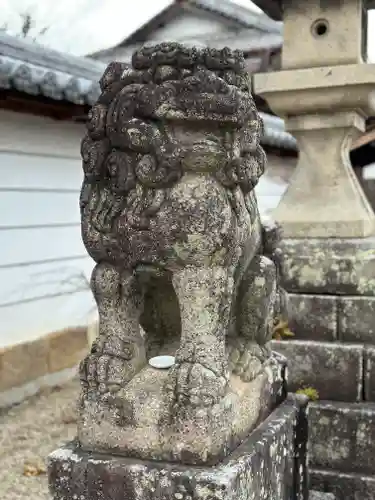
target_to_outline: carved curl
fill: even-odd
[[[218,181],[228,189],[232,190],[239,186],[245,195],[255,186],[264,169],[264,155],[259,144],[262,131],[262,124],[249,91],[250,87],[249,79],[245,71],[243,56],[238,51],[188,48],[175,43],[167,43],[149,47],[144,47],[132,56],[132,69],[121,63],[110,63],[100,81],[102,93],[90,112],[87,127],[87,134],[82,143],[83,166],[85,177],[81,200],[81,209],[85,209],[91,186],[108,191],[115,197],[123,199],[123,203],[114,203],[112,219],[118,216],[125,205],[127,217],[132,224],[144,227],[151,216],[156,213],[165,199],[167,188],[173,186],[183,175],[182,163],[184,151],[168,132],[167,123],[173,121],[217,122],[223,127],[222,144],[227,152],[227,162],[214,173]]]

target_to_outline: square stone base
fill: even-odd
[[[96,392],[82,394],[78,424],[78,440],[82,450],[113,454],[145,460],[172,462],[189,465],[216,465],[232,452],[286,397],[286,357],[274,354],[264,365],[263,369],[253,381],[245,382],[237,375],[231,374],[227,392],[220,402],[209,407],[203,408],[184,406],[176,408],[172,392],[165,390],[169,375],[169,370],[157,370],[149,366],[144,367],[115,397],[110,399]]]
[[[289,396],[232,454],[216,466],[185,466],[164,462],[151,462],[111,455],[83,451],[73,443],[55,451],[49,458],[49,485],[53,500],[230,500],[307,500],[305,456],[307,433],[305,408],[307,399],[301,397]]]

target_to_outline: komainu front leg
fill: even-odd
[[[220,267],[211,268],[195,267],[191,266],[181,270],[173,275],[173,282],[180,306],[181,326],[181,343],[176,355],[176,362],[169,379],[169,387],[173,392],[174,401],[180,406],[195,407],[209,407],[219,402],[225,393],[229,377],[225,347],[225,339],[228,327],[233,288],[233,279],[228,274],[228,270]]]
[[[250,382],[262,371],[264,362],[268,359],[270,353],[267,343],[271,341],[277,294],[277,274],[275,264],[266,257],[258,255],[251,262],[243,278],[238,295],[237,312],[236,335],[229,342],[229,360],[231,370],[245,381]]]
[[[80,368],[80,374],[83,387],[87,390],[97,390],[102,393],[117,391],[133,378],[136,373],[146,364],[146,358],[144,344],[140,328],[139,319],[141,312],[142,296],[138,291],[133,275],[126,273],[122,274],[114,267],[105,263],[100,263],[95,268],[92,275],[91,285],[98,308],[99,314],[99,335],[92,345],[91,352],[82,362]]]

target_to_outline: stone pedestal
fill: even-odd
[[[173,401],[162,392],[171,370],[157,370],[151,367],[146,367],[140,371],[128,385],[113,398],[103,398],[95,394],[85,397],[83,401],[78,424],[78,438],[82,449],[121,454],[125,456],[151,460],[158,460],[195,465],[206,464],[216,464],[238,446],[260,422],[268,416],[286,396],[285,365],[285,357],[272,357],[263,373],[250,383],[243,383],[239,376],[231,375],[230,387],[222,403],[206,409],[184,409],[180,414],[173,412]]]
[[[83,451],[73,443],[55,451],[49,458],[49,483],[53,500],[215,500],[307,500],[307,487],[305,471],[305,448],[307,433],[305,408],[306,402],[304,398],[290,397],[281,405],[226,459],[214,466],[187,466],[162,462],[153,462]]]

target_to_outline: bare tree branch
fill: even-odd
[[[37,33],[33,36],[31,36],[31,31],[33,31],[35,26],[35,21],[33,17],[29,12],[19,14],[21,21],[21,26],[20,30],[16,35],[17,37],[31,40],[34,42],[36,42],[46,34],[50,28],[50,26],[45,26],[41,29],[37,31]],[[0,30],[8,34],[10,30],[9,28],[9,24],[6,22],[1,25]]]

